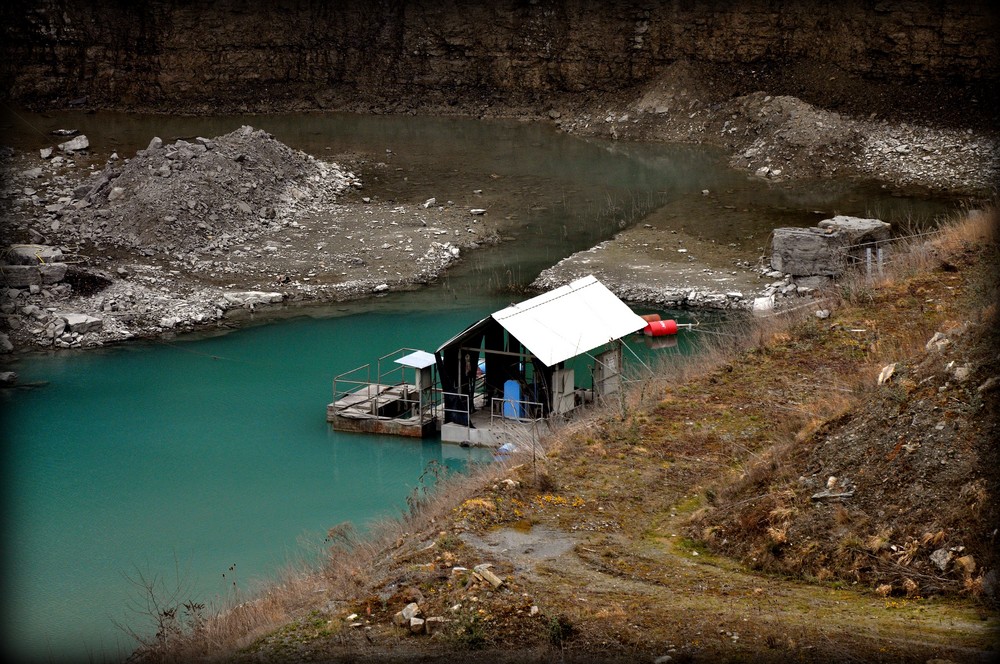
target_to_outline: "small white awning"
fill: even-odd
[[[395,360],[395,362],[405,366],[417,369],[422,369],[435,365],[435,356],[431,353],[421,350],[417,350],[409,354]]]
[[[547,366],[551,366],[642,329],[647,323],[592,275],[590,275],[548,292],[494,313],[493,318]]]

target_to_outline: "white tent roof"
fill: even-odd
[[[417,369],[421,369],[426,368],[435,364],[435,356],[428,352],[421,350],[417,350],[405,356],[396,359],[395,362],[405,366]]]
[[[495,313],[491,316],[547,366],[551,366],[642,329],[647,323],[592,275],[590,275]]]

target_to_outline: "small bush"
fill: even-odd
[[[488,643],[485,626],[481,617],[478,613],[473,611],[461,614],[457,620],[456,629],[454,635],[454,641],[465,649],[474,650],[483,649]]]
[[[566,616],[560,615],[551,619],[549,625],[549,639],[552,644],[558,648],[562,648],[567,640],[571,638],[576,631],[575,628]]]

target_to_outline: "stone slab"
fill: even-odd
[[[7,258],[10,263],[20,265],[38,265],[44,263],[62,262],[63,258],[63,254],[61,248],[38,244],[12,244],[9,248],[7,254]]]
[[[35,265],[0,265],[0,282],[9,288],[24,288],[34,285],[47,285],[57,283],[63,280],[66,275],[67,267],[66,263],[51,263]]]
[[[849,244],[853,245],[886,241],[890,239],[891,224],[877,219],[852,217],[839,215],[819,222],[818,227],[825,229],[832,229],[846,234],[849,240]]]
[[[103,328],[103,321],[102,319],[79,313],[66,313],[58,315],[65,321],[67,326],[71,332],[84,333],[98,331]]]

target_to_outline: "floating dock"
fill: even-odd
[[[378,359],[373,374],[371,365],[366,365],[337,376],[334,380],[334,401],[327,405],[327,421],[337,430],[424,438],[436,435],[438,431],[438,414],[440,399],[434,385],[434,356],[428,352],[411,349],[400,349]]]
[[[404,348],[382,357],[373,365],[366,365],[334,377],[333,400],[327,407],[327,420],[336,430],[420,437],[440,436],[441,441],[469,446],[499,447],[506,444],[522,447],[535,445],[549,417],[566,416],[580,406],[618,392],[621,388],[622,338],[643,329],[650,323],[637,315],[592,275],[506,308],[470,325],[440,346],[435,353]],[[583,354],[594,362],[589,371],[592,388],[577,387],[574,367],[566,362]]]

